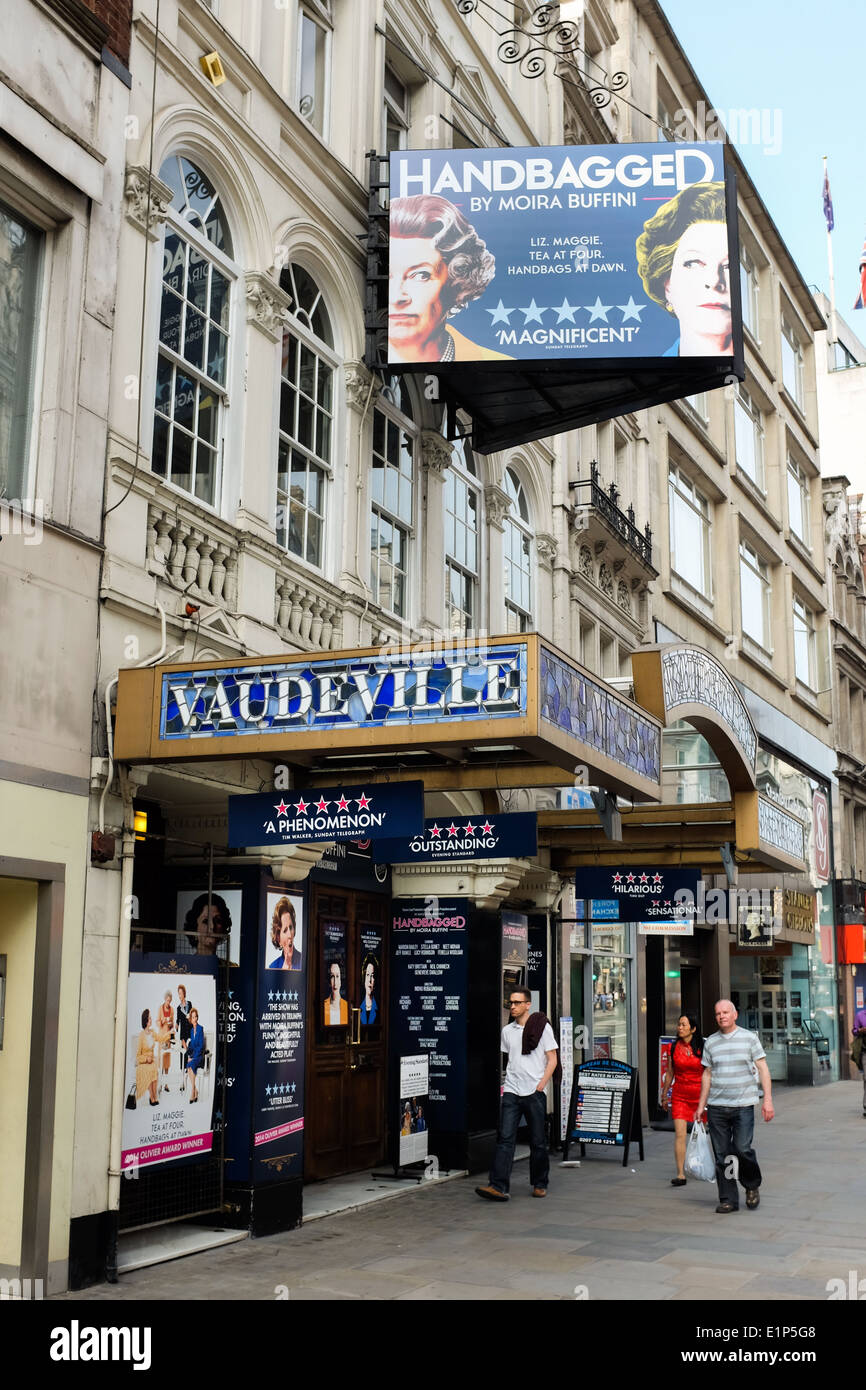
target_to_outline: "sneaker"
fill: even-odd
[[[534,1187],[531,1195],[535,1198],[542,1198],[546,1197],[547,1193],[547,1189],[543,1187]]]
[[[760,1194],[758,1189],[747,1189],[746,1194],[746,1207],[749,1209],[755,1209],[759,1206],[760,1200]]]
[[[738,1207],[729,1201],[723,1201],[717,1205],[715,1210],[717,1214],[729,1214],[737,1211]]]
[[[475,1187],[476,1194],[484,1198],[495,1201],[505,1201],[509,1200],[509,1194],[504,1193],[490,1185],[482,1187]]]

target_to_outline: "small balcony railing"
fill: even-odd
[[[577,505],[592,506],[606,523],[620,538],[648,567],[652,568],[652,532],[648,522],[642,532],[636,524],[634,508],[631,503],[625,513],[619,506],[619,490],[613,482],[606,491],[600,482],[598,463],[593,460],[590,464],[590,477],[570,483],[570,488],[577,493]]]

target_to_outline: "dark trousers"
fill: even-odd
[[[490,1175],[490,1185],[504,1193],[508,1194],[518,1127],[521,1117],[526,1121],[529,1130],[530,1146],[530,1182],[533,1187],[547,1188],[549,1180],[549,1157],[545,1135],[546,1101],[544,1093],[536,1091],[524,1097],[505,1092],[502,1097],[497,1143]]]
[[[710,1105],[707,1109],[709,1132],[716,1162],[716,1174],[720,1202],[731,1202],[735,1207],[739,1205],[737,1178],[745,1189],[757,1189],[761,1185],[762,1177],[753,1146],[754,1120],[754,1106],[727,1107]],[[736,1159],[735,1165],[730,1162],[732,1158]]]

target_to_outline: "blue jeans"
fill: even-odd
[[[535,1091],[525,1096],[503,1093],[496,1149],[490,1173],[490,1185],[503,1193],[508,1194],[519,1120],[524,1117],[529,1130],[530,1144],[530,1182],[533,1187],[547,1188],[549,1180],[549,1157],[545,1135],[546,1101],[544,1092]]]
[[[742,1186],[748,1190],[760,1188],[762,1177],[753,1146],[754,1120],[754,1106],[729,1107],[710,1105],[707,1109],[709,1131],[716,1162],[716,1174],[720,1202],[731,1202],[735,1208],[739,1205],[737,1181],[731,1170],[731,1157],[736,1159],[736,1172]]]

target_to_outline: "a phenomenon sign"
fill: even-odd
[[[423,781],[390,785],[380,784],[327,789],[277,792],[258,795],[237,795],[228,797],[228,841],[233,847],[278,845],[353,840],[372,840],[385,836],[393,837],[396,830],[423,826]]]
[[[576,892],[578,899],[591,900],[590,916],[595,916],[594,908],[599,905],[599,919],[609,921],[649,923],[662,920],[670,930],[671,919],[693,919],[697,911],[699,874],[697,870],[662,867],[656,868],[603,868],[579,869],[576,875]]]
[[[395,151],[390,158],[389,299],[388,360],[390,364],[538,360],[546,361],[611,359],[734,358],[734,337],[740,337],[738,287],[730,284],[737,232],[729,233],[723,145],[715,141],[541,148]]]
[[[446,862],[533,856],[537,849],[537,813],[459,815],[445,816],[426,820],[422,831],[414,836],[376,840],[372,848],[374,861],[382,863]]]

